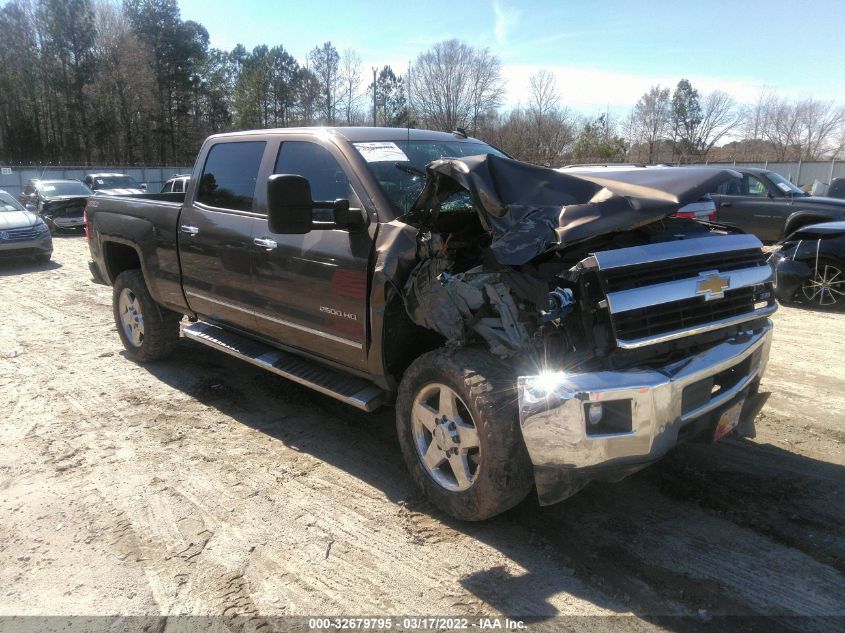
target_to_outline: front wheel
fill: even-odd
[[[503,362],[485,351],[474,349],[445,350],[441,349],[423,355],[413,362],[403,376],[396,404],[397,431],[404,458],[414,481],[438,508],[458,519],[476,521],[494,516],[518,504],[530,491],[533,479],[530,461],[520,431],[517,412],[515,378],[503,368]]]
[[[820,259],[817,263],[811,266],[811,277],[803,283],[799,291],[801,298],[817,307],[832,308],[840,308],[845,307],[845,271],[841,265],[830,261]]]
[[[118,275],[113,285],[113,311],[118,332],[128,355],[135,361],[145,362],[163,359],[170,355],[178,344],[180,314],[161,307],[152,298],[146,286],[142,272],[138,270],[129,270]]]

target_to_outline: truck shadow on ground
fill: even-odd
[[[17,258],[13,259],[6,259],[0,260],[0,277],[10,276],[54,270],[62,267],[62,264],[54,260],[46,262],[37,262],[30,258]]]
[[[592,484],[572,499],[544,509],[531,497],[518,507],[490,521],[474,524],[455,521],[438,512],[416,490],[406,472],[395,436],[392,409],[368,415],[216,352],[184,341],[181,359],[144,366],[154,376],[239,422],[340,469],[378,489],[399,506],[399,515],[412,542],[421,546],[467,535],[502,553],[508,564],[465,571],[457,582],[478,599],[477,610],[487,612],[487,604],[507,616],[545,621],[549,626],[593,630],[597,622],[578,617],[559,619],[568,594],[612,613],[631,613],[657,626],[677,631],[718,630],[718,615],[745,616],[842,613],[841,599],[829,597],[845,595],[845,497],[842,493],[845,468],[751,441],[727,440],[715,446],[684,445],[656,465],[618,484]],[[807,630],[807,619],[766,621],[765,630]],[[813,583],[795,581],[813,576]]]

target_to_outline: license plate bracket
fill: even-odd
[[[741,397],[726,409],[719,415],[718,421],[714,432],[713,441],[718,441],[735,429],[739,425],[743,408],[745,401],[745,397]]]

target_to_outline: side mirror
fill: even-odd
[[[313,201],[309,182],[306,178],[296,175],[277,174],[268,178],[268,223],[270,231],[277,234],[304,234],[314,230],[343,229],[353,231],[367,226],[367,218],[362,209],[350,209],[348,199],[337,199],[333,201]],[[313,209],[327,209],[331,211],[332,221],[313,221]]]
[[[270,232],[278,234],[306,234],[312,230],[312,217],[313,201],[311,197],[310,185],[307,179],[299,175],[277,174],[269,177],[267,186],[268,206],[268,219]]]
[[[140,189],[144,191],[148,190],[147,189],[147,184],[145,183],[141,183],[140,185]]]

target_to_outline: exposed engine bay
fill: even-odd
[[[483,244],[486,236],[469,226],[462,230],[435,230],[419,235],[418,250],[419,264],[412,272],[404,288],[406,308],[413,321],[442,335],[450,345],[464,345],[483,340],[492,353],[504,358],[553,359],[568,353],[579,352],[581,362],[610,353],[613,347],[609,324],[599,308],[602,299],[598,281],[587,260],[593,252],[709,235],[707,228],[691,220],[676,218],[667,218],[634,230],[597,238],[561,251],[554,251],[528,264],[514,267],[499,264]]]
[[[401,289],[406,309],[413,323],[443,335],[447,345],[458,346],[484,342],[491,352],[531,371],[550,364],[571,369],[594,369],[624,366],[648,358],[663,362],[679,351],[724,337],[725,331],[652,346],[649,350],[620,350],[608,310],[607,283],[597,272],[595,253],[722,235],[726,232],[685,218],[668,217],[676,210],[732,174],[728,170],[670,169],[653,172],[619,172],[597,176],[590,174],[569,175],[493,156],[436,161],[428,166],[428,182],[407,221],[417,227],[415,266]],[[683,246],[674,257],[683,258]]]

